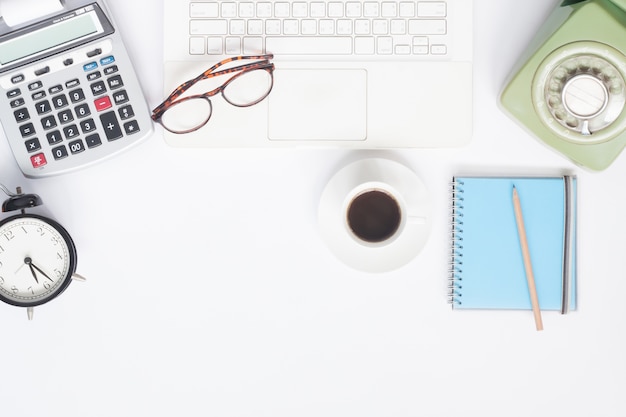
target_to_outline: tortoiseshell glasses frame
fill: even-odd
[[[181,134],[193,132],[201,128],[210,120],[212,113],[212,105],[209,98],[221,93],[224,99],[230,104],[239,107],[249,107],[259,103],[267,97],[271,91],[273,86],[273,72],[275,68],[273,63],[268,61],[274,57],[271,53],[264,55],[251,55],[230,57],[217,63],[196,77],[179,85],[159,106],[153,109],[151,118],[172,133]],[[209,112],[206,118],[193,127],[182,129],[173,129],[165,124],[162,119],[164,114],[173,107],[184,102],[196,99],[203,99],[207,101],[209,105]],[[244,75],[256,70],[266,71],[269,75],[269,84],[266,91],[258,97],[249,102],[233,102],[228,96],[224,94],[224,90],[232,83]],[[181,96],[194,85],[200,81],[227,74],[235,74],[220,86],[208,92],[182,97]],[[232,62],[245,60],[257,60],[253,62],[222,69],[220,68]]]

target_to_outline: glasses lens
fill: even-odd
[[[233,105],[243,107],[249,106],[257,103],[262,100],[268,95],[272,88],[273,79],[271,73],[263,69],[259,69],[246,72],[241,74],[235,78],[227,85],[223,91],[223,95],[226,100]]]
[[[206,124],[211,116],[212,108],[210,101],[203,98],[193,98],[176,103],[173,105],[162,115],[161,122],[166,129],[174,133],[186,133],[194,130]]]

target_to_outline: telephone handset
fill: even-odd
[[[578,164],[594,170],[606,169],[615,159],[626,145],[626,0],[569,0],[561,3],[551,15],[527,52],[528,56],[523,57],[500,96],[500,103],[507,112],[525,126],[541,140],[562,153]]]

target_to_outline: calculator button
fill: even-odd
[[[119,115],[122,120],[128,119],[134,116],[134,112],[132,107],[131,105],[127,105],[123,107],[121,107],[118,111]]]
[[[91,89],[94,96],[100,95],[106,92],[106,87],[104,82],[100,81],[95,83],[91,84]]]
[[[37,81],[28,85],[29,90],[31,91],[36,90],[43,87],[43,85],[41,81]]]
[[[95,100],[94,103],[95,107],[98,112],[105,110],[111,107],[112,107],[111,101],[109,97],[105,96]]]
[[[86,53],[87,57],[91,58],[98,55],[102,53],[102,49],[101,48],[97,48],[95,49]]]
[[[82,104],[80,105],[75,107],[75,112],[78,118],[79,118],[85,117],[91,114],[88,104]]]
[[[60,95],[53,97],[52,100],[54,107],[57,109],[64,107],[68,105],[68,101],[66,96],[64,95]]]
[[[83,120],[80,124],[81,129],[83,133],[87,134],[95,130],[96,129],[96,125],[94,120],[92,119]]]
[[[25,79],[24,75],[23,74],[19,74],[12,77],[11,76],[11,81],[13,84],[17,84],[24,81]]]
[[[72,58],[68,58],[63,61],[63,63],[65,66],[69,66],[73,64],[74,62]]]
[[[85,99],[85,96],[83,90],[79,88],[71,91],[68,93],[71,101],[72,103],[76,103],[81,101]]]
[[[63,124],[67,123],[74,120],[74,118],[71,110],[68,109],[63,111],[58,114],[59,121]]]
[[[107,80],[109,87],[111,90],[119,88],[123,86],[124,85],[122,79],[120,75],[117,75],[112,77]]]
[[[15,99],[10,102],[10,106],[13,108],[21,106],[25,104],[25,100],[22,98],[18,98],[16,99]]]
[[[27,137],[32,135],[35,134],[35,129],[33,124],[32,123],[28,123],[24,125],[22,125],[19,127],[22,137]]]
[[[49,116],[48,116],[41,119],[42,127],[46,130],[52,129],[53,128],[57,126],[57,123],[55,118],[53,115]]]
[[[79,132],[78,127],[75,125],[71,125],[64,128],[63,127],[63,132],[65,136],[67,139],[71,139],[77,136],[78,136]]]
[[[76,154],[84,151],[85,147],[81,139],[69,143],[68,145],[72,154]]]
[[[38,114],[41,115],[49,112],[52,110],[51,107],[50,103],[46,100],[43,101],[35,104],[36,109]]]
[[[49,88],[49,90],[48,90],[50,94],[56,94],[64,90],[62,85],[56,85],[54,86]]]
[[[91,82],[91,81],[95,81],[97,79],[101,78],[102,74],[98,71],[94,71],[96,72],[89,73],[87,76],[87,80]]]
[[[26,121],[30,119],[30,116],[28,111],[26,108],[22,108],[15,111],[14,114],[15,120],[19,123]]]
[[[87,136],[85,139],[88,148],[93,148],[98,146],[102,144],[100,137],[98,134],[92,134],[94,135]]]
[[[68,153],[66,147],[62,145],[52,149],[52,153],[55,160],[63,159],[64,158],[68,156]]]
[[[47,133],[46,137],[48,141],[49,145],[53,145],[63,141],[60,130],[56,130],[51,132]]]
[[[65,84],[67,89],[75,87],[79,85],[80,85],[80,81],[77,79],[72,79],[74,80],[67,81]]]
[[[103,66],[109,65],[115,62],[115,58],[112,56],[107,56],[109,57],[105,57],[100,60],[100,64]]]
[[[86,64],[83,66],[84,71],[87,72],[95,70],[98,66],[99,65],[95,62],[91,62]]]
[[[46,97],[46,95],[45,91],[39,91],[33,94],[32,95],[32,99],[35,101],[42,99],[45,97]]]
[[[31,156],[31,163],[33,167],[34,168],[38,168],[43,166],[47,164],[47,161],[44,154],[43,153],[39,153],[39,154]]]
[[[19,89],[14,89],[7,92],[7,98],[13,98],[18,96],[21,95],[21,90]]]
[[[109,75],[118,72],[119,69],[118,69],[117,65],[114,65],[104,68],[104,74],[107,75]]]
[[[113,94],[113,99],[116,105],[117,105],[128,102],[129,100],[128,93],[124,90],[120,90],[122,91],[118,91]]]
[[[135,119],[131,121],[124,124],[124,129],[127,135],[130,135],[136,133],[140,131],[138,123]]]
[[[41,150],[41,145],[38,139],[39,138],[34,138],[25,142],[26,148],[29,153]]]
[[[123,135],[122,131],[118,122],[114,111],[110,111],[99,116],[107,138],[110,141],[121,138]]]
[[[37,76],[40,76],[50,72],[50,67],[48,66],[41,68],[35,71],[35,75]]]

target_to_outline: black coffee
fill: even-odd
[[[401,212],[400,207],[396,199],[386,192],[379,190],[370,190],[360,194],[352,200],[347,211],[347,222],[353,233],[359,238],[367,242],[374,243],[378,243],[386,240],[393,236],[398,229],[401,223]]]

